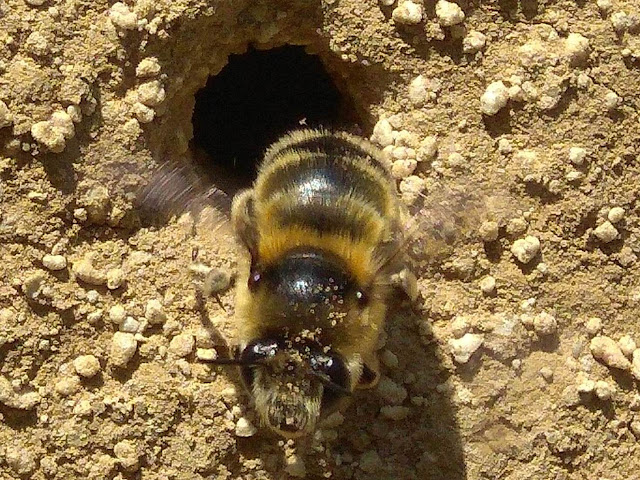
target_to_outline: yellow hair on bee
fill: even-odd
[[[250,362],[243,366],[243,378],[263,422],[282,436],[291,438],[312,432],[319,418],[338,406],[356,388],[373,385],[377,374],[376,344],[383,329],[391,288],[391,276],[397,270],[402,251],[402,232],[399,228],[400,208],[394,182],[381,160],[381,152],[365,140],[346,133],[320,130],[303,130],[288,134],[267,150],[252,189],[239,193],[233,201],[232,218],[235,232],[247,249],[249,256],[241,259],[238,270],[236,311],[241,357]],[[287,359],[285,371],[278,364],[283,359]]]
[[[332,132],[322,129],[315,130],[313,129],[303,129],[294,131],[283,137],[269,147],[264,156],[264,160],[263,167],[267,167],[271,161],[279,155],[283,151],[289,148],[305,142],[310,142],[329,137],[340,139],[351,145],[359,147],[366,155],[372,158],[378,158],[380,154],[379,150],[366,140],[360,137],[344,132]]]
[[[284,152],[281,150],[295,142],[285,142],[280,150],[274,147],[269,151],[275,152],[262,165],[254,186],[255,198],[266,199],[269,195],[269,190],[272,185],[279,177],[281,173],[302,166],[312,161],[314,156],[318,156],[318,152],[301,149],[295,149]],[[385,178],[379,167],[377,168],[361,157],[342,156],[340,159],[345,168],[350,168],[358,172],[358,176],[362,179],[366,179],[377,188],[376,195],[366,199],[361,199],[363,204],[374,204],[382,211],[378,214],[385,218],[394,218],[397,214],[397,200],[395,191],[389,179]],[[363,148],[361,149],[373,158],[374,153]]]
[[[336,231],[325,231],[296,223],[282,224],[283,213],[298,208],[296,204],[299,200],[289,191],[285,190],[263,204],[257,205],[256,210],[259,235],[258,246],[258,255],[265,266],[277,262],[282,255],[294,248],[301,246],[323,249],[332,253],[345,261],[350,272],[361,285],[368,285],[379,266],[374,255],[375,247],[385,238],[385,224],[382,218],[362,199],[356,197],[344,196],[336,201],[336,209],[352,219],[360,227],[358,237],[354,238],[348,228]]]
[[[345,235],[324,235],[316,230],[295,225],[284,228],[272,228],[261,233],[258,249],[258,253],[265,266],[277,262],[282,255],[293,248],[300,246],[323,249],[333,253],[343,259],[346,263],[350,272],[360,284],[367,285],[371,280],[375,272],[375,263],[373,259],[374,246],[366,242],[355,242]]]

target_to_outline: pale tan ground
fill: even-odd
[[[370,0],[296,1],[131,1],[134,17],[109,20],[110,1],[45,0],[41,6],[10,0],[0,4],[0,101],[0,172],[0,479],[112,479],[287,478],[289,474],[335,479],[640,479],[640,394],[630,371],[610,370],[591,357],[587,319],[601,317],[602,333],[616,340],[626,334],[640,343],[639,182],[640,114],[640,7],[635,0],[604,2],[568,0],[460,1],[467,18],[457,27],[440,28],[432,0],[425,0],[423,22],[411,27],[393,21],[392,8]],[[221,295],[225,311],[212,299],[199,309],[190,265],[192,248],[198,245],[200,262],[233,273],[236,263],[233,239],[224,228],[212,233],[205,221],[195,237],[185,220],[140,228],[131,202],[137,189],[160,159],[187,153],[194,93],[224,67],[227,55],[244,51],[250,42],[264,48],[286,44],[310,45],[358,108],[367,135],[383,116],[396,131],[407,130],[413,139],[437,136],[437,157],[423,160],[417,170],[426,183],[468,182],[500,199],[489,213],[500,223],[499,240],[483,244],[476,234],[458,244],[452,256],[422,272],[419,284],[425,311],[417,316],[400,307],[388,324],[387,354],[382,389],[359,393],[340,425],[330,425],[313,440],[285,445],[264,429],[248,439],[235,436],[238,418],[254,419],[250,404],[230,370],[213,369],[196,361],[195,349],[221,344],[216,335],[233,336],[233,292]],[[110,343],[118,328],[109,318],[110,309],[119,303],[133,319],[143,321],[148,300],[160,299],[168,318],[163,325],[150,325],[139,338],[137,352],[124,369],[114,366]],[[525,90],[492,118],[481,115],[480,98],[488,84],[498,80]],[[465,365],[453,361],[449,340],[466,332],[484,335],[484,343]],[[46,131],[37,143],[31,126],[70,106],[76,119],[74,135],[65,140],[55,122],[39,125]],[[514,241],[530,234],[541,240],[540,254],[524,266],[509,252]],[[593,234],[613,206],[625,209],[615,240],[605,244]],[[100,373],[88,380],[77,376],[72,360],[91,353],[100,361]],[[585,58],[570,58],[564,40],[573,32],[589,39]],[[463,53],[464,30],[484,33],[487,45],[477,53]],[[529,322],[544,312],[556,318],[557,330],[543,336]],[[136,78],[136,67],[146,57],[157,57],[161,72]],[[85,256],[93,256],[95,286],[76,278]],[[63,254],[69,265],[58,272],[42,267],[44,254]],[[125,283],[109,290],[101,275],[115,267],[123,270]],[[570,147],[583,147],[588,155],[579,167],[569,161]],[[496,279],[495,293],[483,294],[479,282],[489,274]],[[419,74],[426,79],[426,90],[410,96],[410,85]],[[611,20],[624,11],[630,28],[616,31]],[[590,381],[601,382],[595,393],[578,393]]]

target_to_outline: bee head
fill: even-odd
[[[238,359],[245,384],[253,396],[257,410],[265,424],[284,437],[293,438],[312,432],[319,418],[339,406],[340,401],[351,393],[350,373],[345,361],[339,354],[307,341],[293,341],[283,338],[267,338],[252,342],[244,348]]]
[[[375,331],[374,325],[361,319],[371,300],[368,289],[358,284],[342,259],[331,253],[317,248],[300,247],[291,250],[274,262],[265,265],[253,257],[247,283],[239,286],[244,290],[235,309],[241,312],[241,338],[246,339],[237,357],[229,362],[240,366],[245,385],[254,398],[256,408],[265,424],[283,436],[291,438],[312,432],[319,418],[337,409],[359,384],[364,367],[359,351],[362,344],[366,350],[374,341]]]

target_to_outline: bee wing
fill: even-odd
[[[402,230],[404,232],[403,244],[409,267],[419,276],[431,265],[442,260],[452,254],[457,244],[467,241],[475,235],[482,223],[495,217],[495,213],[490,206],[492,202],[490,197],[483,192],[481,188],[469,182],[465,184],[435,184],[427,193],[422,195],[405,211]]]
[[[191,213],[195,219],[200,219],[206,207],[212,207],[218,213],[212,217],[218,217],[216,222],[223,222],[228,219],[232,200],[223,192],[213,185],[201,169],[189,161],[183,163],[167,162],[161,165],[153,174],[148,184],[138,193],[138,207],[144,217],[152,219],[167,219],[187,213]]]
[[[224,237],[233,236],[230,219],[231,199],[215,186],[198,166],[188,161],[179,164],[172,162],[163,163],[153,174],[148,184],[138,194],[138,205],[141,216],[152,222],[166,222],[173,217],[179,217],[178,225],[189,229],[188,237],[191,248],[191,262],[190,271],[200,286],[198,291],[205,299],[217,290],[218,271],[208,265],[215,256],[227,260],[233,257],[230,253],[235,242],[220,241]]]
[[[200,304],[213,295],[219,306],[226,311],[219,294],[227,289],[233,280],[233,274],[224,275],[220,273],[233,270],[235,242],[228,239],[233,236],[229,215],[231,207],[231,200],[228,195],[213,185],[201,168],[188,160],[182,163],[168,162],[161,165],[154,171],[148,184],[139,191],[137,198],[138,208],[142,216],[152,222],[167,222],[172,218],[179,220],[172,226],[185,230],[185,246],[191,246],[191,262],[188,270],[193,278],[198,300]],[[216,332],[221,345],[226,345],[225,337],[216,330],[220,327],[206,324]],[[218,267],[212,268],[212,263]]]

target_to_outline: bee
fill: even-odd
[[[237,341],[230,356],[207,361],[220,365],[235,365],[263,424],[287,439],[311,434],[322,417],[346,406],[356,389],[374,388],[380,376],[376,348],[395,289],[401,288],[410,300],[416,299],[415,278],[407,266],[413,248],[421,259],[450,246],[450,232],[472,227],[480,216],[465,188],[450,196],[451,189],[440,189],[430,202],[435,208],[424,207],[411,228],[394,182],[383,161],[382,152],[366,140],[345,132],[305,129],[289,133],[267,149],[252,188],[237,193],[231,205],[231,225],[244,251],[238,261],[235,310]],[[197,212],[220,193],[206,185],[202,176],[186,166],[161,170],[144,195],[143,203],[156,212],[160,207],[172,213],[187,208]],[[409,242],[411,235],[404,230],[422,230],[418,241]]]
[[[355,389],[375,386],[379,375],[375,350],[384,322],[391,289],[389,278],[398,271],[401,242],[399,204],[394,182],[381,160],[381,152],[365,140],[347,133],[308,129],[290,132],[267,150],[252,188],[238,193],[232,202],[231,221],[236,234],[246,251],[239,265],[235,311],[239,343],[235,357],[216,361],[239,366],[244,384],[253,397],[255,408],[264,424],[284,437],[293,438],[313,432],[319,419],[342,406]]]

